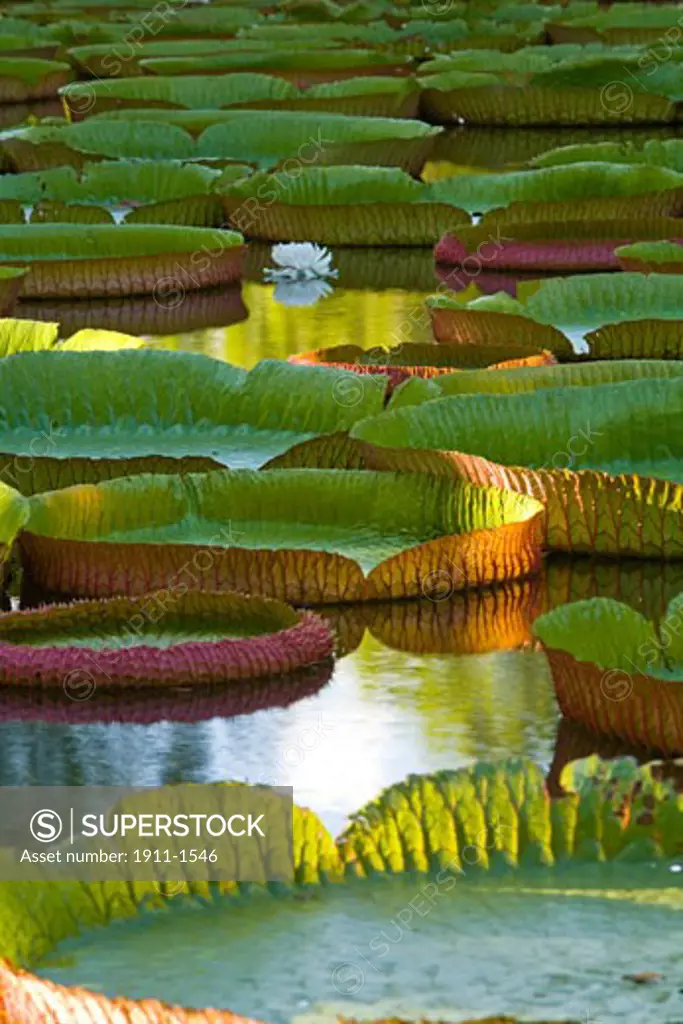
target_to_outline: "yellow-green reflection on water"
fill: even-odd
[[[425,296],[436,290],[436,286],[426,292],[408,292],[392,290],[377,293],[369,291],[336,288],[331,295],[308,307],[285,306],[273,300],[274,285],[246,282],[243,286],[243,300],[250,314],[246,320],[224,328],[210,328],[156,339],[159,345],[181,350],[197,351],[250,369],[263,358],[286,358],[291,355],[323,347],[351,343],[367,348],[382,344],[398,344],[408,340],[433,341],[428,318],[422,308]]]

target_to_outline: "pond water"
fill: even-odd
[[[208,909],[171,904],[170,911],[148,913],[131,922],[118,922],[59,947],[59,958],[44,970],[54,980],[105,992],[230,1009],[281,1024],[300,1014],[330,1015],[341,1003],[352,1016],[370,1015],[370,1007],[405,1016],[462,1020],[461,1014],[513,1013],[525,1019],[532,1017],[620,1024],[625,1020],[656,1024],[681,1019],[683,999],[675,980],[681,959],[670,937],[683,903],[682,891],[669,889],[666,869],[652,867],[649,883],[664,888],[613,892],[567,888],[568,892],[527,889],[512,891],[485,884],[471,885],[444,870],[433,884],[416,881],[379,886],[359,885],[324,889],[304,901],[263,897],[232,905],[224,903]],[[668,979],[660,986],[637,986],[622,977],[654,964]]]
[[[548,768],[554,781],[567,757],[592,753],[595,741],[560,721],[545,657],[531,646],[530,624],[538,610],[595,593],[623,598],[645,612],[659,613],[683,587],[683,570],[673,565],[553,561],[539,580],[481,595],[445,595],[444,600],[326,611],[338,633],[341,655],[331,670],[254,686],[126,695],[91,692],[32,698],[16,693],[0,696],[0,785],[157,784],[231,779],[292,785],[297,804],[310,806],[336,835],[350,813],[408,775],[468,765],[477,759],[528,757]],[[113,926],[59,949],[67,960],[44,968],[53,979],[134,997],[156,995],[175,1002],[222,1006],[279,1023],[314,1012],[317,1004],[340,1003],[356,1017],[370,1004],[408,1015],[408,1006],[452,1019],[459,1014],[518,1013],[614,1024],[681,1024],[683,1009],[675,979],[680,966],[670,938],[674,914],[668,906],[582,894],[534,896],[460,888],[373,963],[368,951],[416,891],[340,896],[275,906],[272,901],[196,913],[189,909]],[[262,283],[268,251],[254,251],[242,290],[185,297],[179,308],[163,309],[151,299],[88,303],[23,303],[19,315],[61,320],[64,335],[89,325],[151,335],[160,347],[197,351],[249,368],[261,360],[347,343],[368,347],[432,340],[423,300],[439,286],[431,250],[385,252],[357,250],[334,254],[341,273],[326,296]],[[635,986],[621,981],[623,973],[661,970],[665,986]],[[481,273],[475,283],[486,291],[514,290],[514,277]],[[619,753],[623,748],[606,742],[602,753]]]
[[[330,674],[241,689],[240,695],[212,690],[137,697],[87,693],[87,699],[28,700],[7,694],[0,704],[0,784],[148,784],[233,778],[293,785],[298,803],[311,806],[334,832],[340,829],[347,815],[407,774],[463,766],[474,760],[526,756],[550,766],[555,752],[558,712],[544,655],[516,648],[531,642],[530,625],[538,611],[570,599],[602,594],[625,599],[647,613],[658,614],[683,587],[683,571],[672,565],[552,561],[542,580],[469,597],[445,595],[445,600],[326,611],[339,635],[342,656]],[[285,357],[320,347],[351,343],[366,347],[432,340],[423,301],[438,285],[431,249],[345,249],[333,253],[339,275],[330,293],[305,306],[284,304],[274,285],[261,281],[269,247],[249,247],[248,279],[231,303],[239,313],[235,322],[152,336],[160,347],[201,352],[249,368],[264,357]],[[162,310],[151,298],[113,303],[23,303],[19,314],[62,319],[64,334],[93,324],[132,331],[163,324],[186,310],[189,323],[198,315],[190,293],[177,308]],[[481,273],[475,283],[485,291],[514,288],[514,277]],[[226,314],[219,302],[201,310],[201,317]],[[131,320],[123,326],[122,309]]]

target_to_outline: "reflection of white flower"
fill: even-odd
[[[279,279],[276,283],[274,294],[275,301],[287,306],[312,306],[321,298],[325,297],[333,291],[332,286],[326,281],[320,278],[314,278],[306,280]]]
[[[273,246],[271,255],[276,267],[264,269],[264,276],[267,281],[308,281],[328,277],[336,277],[338,272],[331,267],[332,255],[326,247],[319,246],[313,243],[284,243]]]

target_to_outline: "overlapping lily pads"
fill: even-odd
[[[539,501],[501,490],[474,487],[434,476],[324,470],[274,470],[263,473],[241,470],[180,476],[144,475],[50,492],[29,499],[30,521],[19,539],[24,569],[35,586],[48,593],[100,597],[118,594],[138,595],[178,582],[192,565],[203,589],[236,591],[276,597],[298,603],[322,603],[428,595],[440,584],[441,572],[449,572],[458,590],[529,575],[539,569],[543,511]]]
[[[243,239],[237,232],[197,227],[189,228],[170,225],[126,225],[32,224],[0,226],[0,266],[16,266],[29,271],[22,279],[22,294],[31,297],[69,297],[153,294],[162,304],[178,305],[186,291],[218,284],[229,284],[240,280]]]
[[[546,24],[546,30],[551,42],[563,44],[598,42],[614,46],[653,43],[658,44],[662,49],[644,53],[639,66],[648,75],[655,68],[661,59],[670,59],[672,52],[682,42],[680,16],[675,5],[667,4],[652,6],[641,3],[637,4],[617,4],[606,9],[599,7],[592,12],[565,10],[560,17]],[[660,52],[669,54],[663,58],[659,57]]]
[[[657,378],[683,378],[683,360],[641,359],[613,360],[601,362],[583,362],[560,365],[535,365],[522,359],[517,363],[492,365],[486,370],[461,368],[456,374],[446,369],[441,375],[429,374],[435,380],[414,382],[405,385],[392,401],[392,410],[404,405],[411,405],[451,395],[493,394],[511,395],[549,388],[594,387],[599,385]],[[456,347],[456,356],[471,346],[444,346],[446,350]],[[473,346],[476,353],[487,352],[486,346]]]
[[[183,686],[243,680],[292,671],[326,660],[333,652],[333,636],[318,616],[297,613],[281,602],[227,594],[200,593],[180,591],[155,593],[135,598],[113,598],[103,601],[87,601],[0,614],[0,686],[34,686],[78,689],[79,674],[95,686]]]
[[[87,162],[107,159],[224,161],[228,163],[251,163],[270,168],[290,158],[298,169],[329,164],[369,164],[401,167],[417,174],[427,157],[437,129],[418,121],[403,119],[360,117],[302,111],[265,111],[257,116],[250,110],[225,111],[217,123],[213,116],[195,112],[153,111],[153,121],[137,120],[137,111],[127,111],[124,119],[101,117],[69,125],[28,128],[4,134],[0,139],[0,151],[13,171],[33,171],[67,164],[80,168]],[[184,120],[189,128],[209,125],[196,140],[180,126]],[[164,123],[166,115],[180,124]]]
[[[369,467],[429,473],[507,488],[539,498],[547,507],[547,545],[553,550],[674,558],[683,558],[683,464],[670,428],[683,402],[683,379],[646,378],[590,387],[544,388],[506,396],[503,402],[498,394],[455,396],[389,411],[355,426],[350,437],[366,444],[366,463]],[[510,373],[553,373],[553,369]]]
[[[357,379],[351,372],[292,366],[275,360],[265,360],[248,373],[227,363],[196,354],[143,350],[119,352],[32,352],[0,363],[0,418],[2,433],[0,464],[4,466],[5,478],[25,494],[140,472],[189,472],[226,466],[258,468],[298,444],[318,438],[324,451],[327,436],[347,429],[364,416],[378,414],[384,405],[384,386],[374,388],[359,396],[354,393]],[[57,325],[44,325],[49,337],[35,342],[46,347],[53,341]],[[80,347],[78,334],[65,347]],[[26,340],[18,339],[14,348],[26,347]]]
[[[679,755],[683,747],[683,651],[680,626],[683,619],[683,601],[680,594],[671,603],[659,622],[654,623],[630,606],[608,598],[597,598],[563,606],[538,618],[533,627],[548,656],[558,701],[564,715],[598,733],[606,734],[671,755]]]
[[[675,122],[683,78],[679,66],[661,65],[647,81],[638,79],[637,55],[626,50],[622,57],[617,49],[608,49],[601,61],[596,53],[557,59],[556,66],[540,47],[537,61],[521,51],[510,55],[506,66],[483,51],[467,64],[445,63],[421,68],[424,112],[433,122],[515,126],[610,124],[662,124]],[[635,87],[628,81],[624,87],[624,76],[629,66],[634,73]]]
[[[592,358],[680,358],[682,352],[679,322],[683,308],[683,275],[623,273],[582,275],[519,283],[516,299],[503,293],[461,301],[444,293],[426,300],[437,341],[486,344],[504,341],[549,349],[562,357],[571,357],[574,345],[586,347]]]
[[[112,46],[111,42],[93,42],[86,45],[73,46],[67,53],[67,57],[78,71],[95,80],[137,77],[144,73],[139,62],[147,58],[172,57],[189,57],[228,52],[238,46],[240,50],[251,49],[257,50],[264,48],[257,43],[247,44],[206,37],[182,40],[170,39],[159,40],[147,38],[120,46]],[[79,102],[79,113],[87,113],[91,107],[93,94],[86,90],[86,99]],[[83,90],[74,86],[77,95],[83,96]]]
[[[531,355],[511,351],[510,347],[502,345],[497,350],[492,346],[463,346],[455,349],[449,346],[437,346],[427,343],[405,343],[389,349],[378,347],[367,351],[356,345],[342,345],[291,356],[289,362],[307,365],[324,365],[347,369],[363,374],[382,374],[387,376],[392,388],[412,377],[429,378],[452,374],[454,370],[483,366],[490,369],[550,365],[555,362],[553,355],[545,350]],[[437,388],[436,397],[440,394]]]
[[[410,74],[412,69],[409,58],[389,51],[365,49],[280,49],[267,46],[262,50],[238,50],[202,56],[145,58],[139,61],[144,73],[156,75],[203,75],[219,73],[224,74],[242,71],[251,71],[275,74],[287,79],[299,88],[346,78],[373,75]]]
[[[293,179],[260,173],[221,188],[225,211],[233,225],[240,225],[249,236],[274,240],[306,240],[331,244],[380,245],[432,245],[445,224],[455,225],[470,222],[468,213],[433,197],[431,186],[416,181],[395,168],[336,167],[330,168],[311,167],[304,169]]]
[[[315,86],[302,90],[279,76],[237,72],[229,75],[159,77],[143,77],[97,82],[74,83],[61,92],[65,107],[73,120],[99,115],[103,112],[150,108],[188,109],[196,112],[236,108],[279,110],[317,110],[330,113],[387,117],[418,117],[419,88],[414,78],[384,76],[356,77]]]
[[[172,223],[192,226],[219,227],[222,222],[222,205],[212,186],[222,172],[200,165],[183,165],[170,161],[113,161],[84,165],[80,174],[72,167],[62,167],[42,172],[7,175],[0,179],[0,218],[9,223],[77,222],[82,223]],[[249,172],[249,167],[232,169],[238,176]]]

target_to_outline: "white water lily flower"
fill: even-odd
[[[330,294],[333,290],[332,285],[320,277],[306,280],[279,279],[275,284],[274,297],[276,301],[286,306],[312,306],[320,299]]]
[[[267,281],[289,280],[294,281],[306,281],[328,277],[336,277],[338,272],[331,267],[332,255],[327,248],[313,243],[281,243],[272,247],[271,255],[276,267],[264,269],[264,276]]]

